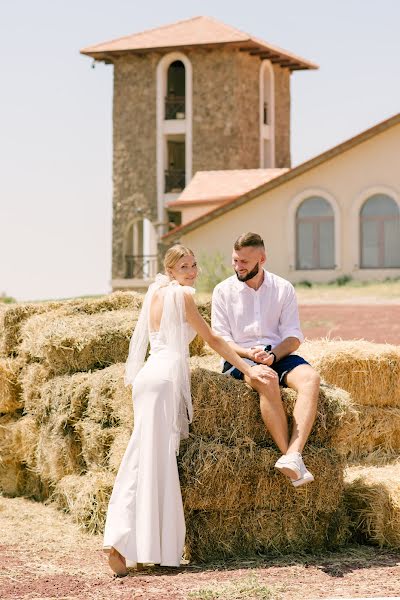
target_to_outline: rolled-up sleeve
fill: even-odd
[[[282,340],[283,340],[289,337],[296,337],[300,342],[304,342],[304,336],[301,330],[297,301],[295,291],[292,285],[290,283],[287,287],[287,291],[285,299],[283,303],[279,323],[279,333]]]
[[[212,329],[227,342],[234,342],[228,316],[226,307],[221,289],[217,287],[213,290],[212,300],[211,323]]]

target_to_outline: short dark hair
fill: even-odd
[[[265,250],[264,242],[260,235],[252,232],[247,232],[249,233],[244,233],[239,236],[236,240],[234,244],[234,250],[238,251],[244,247],[250,247],[261,248]]]

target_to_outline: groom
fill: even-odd
[[[320,377],[303,358],[293,353],[297,350],[304,338],[300,326],[296,297],[292,283],[264,269],[266,254],[262,238],[257,233],[244,233],[235,241],[232,256],[232,264],[236,274],[216,285],[212,300],[212,328],[229,343],[241,357],[251,364],[263,364],[269,366],[276,375],[263,384],[243,377],[243,373],[225,361],[223,372],[237,379],[244,379],[259,393],[261,414],[264,423],[282,454],[274,466],[290,478],[294,486],[298,487],[315,479],[305,466],[301,454],[311,430],[315,419],[319,392]],[[293,413],[293,428],[289,438],[288,423],[280,394],[279,385],[297,390],[297,399]]]

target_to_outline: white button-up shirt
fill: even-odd
[[[295,337],[301,342],[305,339],[301,330],[296,297],[293,285],[288,281],[274,274],[264,270],[264,281],[257,291],[237,279],[236,275],[232,276],[218,284],[214,290],[212,300],[212,329],[219,335],[228,342],[233,342],[245,348],[260,345],[264,346],[269,344],[274,348],[286,338]]]

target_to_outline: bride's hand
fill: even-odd
[[[268,366],[262,364],[251,367],[250,372],[250,379],[259,381],[259,382],[263,383],[279,378],[276,372]]]

